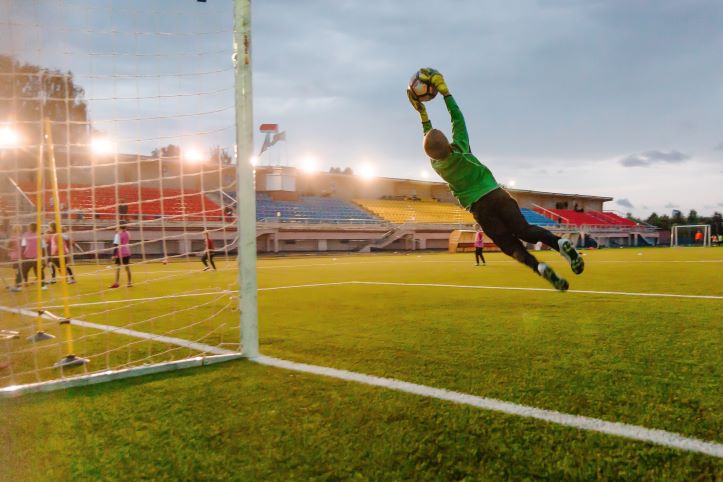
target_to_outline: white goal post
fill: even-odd
[[[673,225],[671,233],[671,247],[686,246],[696,246],[711,247],[711,230],[710,225],[701,225]]]

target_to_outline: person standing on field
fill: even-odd
[[[474,241],[476,265],[480,267],[480,259],[484,267],[486,264],[483,254],[484,242],[484,235],[480,225],[475,223],[475,237]]]
[[[209,236],[209,232],[205,229],[203,233],[204,237],[204,253],[201,259],[205,267],[202,271],[207,271],[212,268],[216,272],[216,267],[214,261],[214,245],[213,241]]]
[[[541,241],[560,253],[568,261],[573,272],[578,275],[584,270],[584,262],[569,240],[557,236],[542,227],[528,224],[515,200],[499,185],[488,167],[484,165],[472,154],[464,118],[441,73],[433,69],[424,68],[419,71],[418,79],[431,83],[443,97],[452,121],[452,144],[442,131],[433,128],[423,103],[418,100],[411,88],[407,89],[408,100],[421,117],[424,136],[423,149],[430,159],[432,167],[448,184],[453,194],[464,208],[470,211],[487,236],[507,255],[526,265],[560,291],[566,291],[569,286],[568,282],[559,276],[545,263],[541,263],[522,246],[521,240],[534,244]]]
[[[130,261],[131,253],[129,243],[130,245],[130,233],[127,231],[126,222],[121,220],[118,232],[116,234],[113,241],[114,248],[113,257],[116,266],[115,275],[115,283],[109,287],[112,288],[119,288],[121,266],[124,266],[127,276],[127,287],[132,287],[132,283],[130,265]]]
[[[70,256],[69,256],[71,244],[70,239],[67,233],[58,233],[55,222],[51,222],[49,225],[48,237],[49,251],[49,262],[51,270],[51,284],[56,282],[56,267],[59,272],[60,270],[60,262],[59,241],[62,237],[63,243],[63,252],[67,277],[67,284],[73,284],[76,282],[73,271],[69,264],[70,260]]]

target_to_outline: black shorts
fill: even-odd
[[[126,256],[128,257],[121,257],[123,258],[116,257],[115,260],[115,264],[118,265],[129,265],[130,263],[130,256]]]

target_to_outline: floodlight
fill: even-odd
[[[202,151],[196,148],[187,148],[182,151],[182,155],[183,159],[191,163],[198,163],[204,161],[204,156]]]
[[[17,132],[13,129],[9,127],[0,127],[0,148],[18,147],[19,143],[19,136]]]
[[[374,168],[371,164],[364,164],[360,166],[359,171],[359,176],[363,178],[368,180],[374,178],[375,175]]]
[[[316,159],[307,155],[301,162],[300,168],[303,172],[308,173],[315,173],[318,169],[318,164]]]
[[[95,154],[102,155],[106,155],[115,153],[116,147],[115,143],[107,137],[93,137],[90,144],[92,150]]]

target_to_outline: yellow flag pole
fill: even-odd
[[[70,319],[70,312],[68,294],[68,289],[65,260],[65,248],[63,239],[59,201],[59,193],[56,166],[50,121],[47,117],[44,120],[49,158],[49,167],[54,208],[54,213],[56,232],[52,235],[57,237],[58,253],[63,304],[63,318],[59,319],[59,323],[65,327],[66,356],[55,364],[56,367],[65,367],[82,365],[89,362],[87,359],[78,357],[74,354],[73,335],[72,327]]]
[[[44,180],[43,143],[41,139],[38,149],[37,163],[36,184],[36,228],[35,232],[36,236],[36,258],[35,262],[36,274],[36,309],[37,313],[36,320],[36,332],[26,339],[36,342],[54,338],[54,336],[43,331],[42,317],[44,313],[42,295],[43,279],[42,225],[44,210]]]

